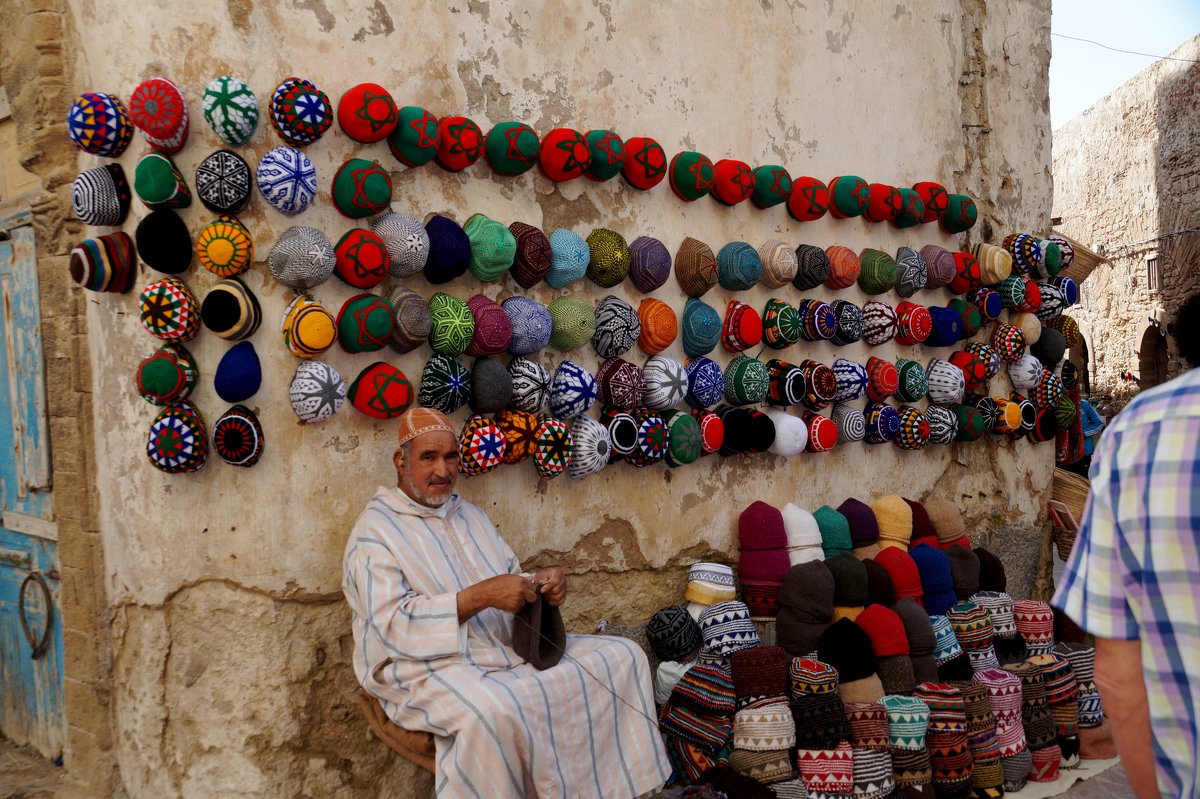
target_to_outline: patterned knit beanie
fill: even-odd
[[[773,405],[785,407],[797,404],[803,401],[806,389],[804,372],[796,365],[777,359],[771,359],[766,363],[769,380],[767,402]]]
[[[699,624],[704,640],[703,653],[723,657],[731,655],[737,651],[754,647],[759,644],[759,634],[751,620],[749,611],[744,603],[736,601],[725,601],[710,606],[700,615]]]
[[[830,268],[830,259],[824,250],[813,245],[802,244],[796,247],[797,270],[792,282],[795,287],[803,292],[823,285],[829,276]]]
[[[853,768],[853,751],[849,742],[843,741],[833,748],[825,749],[800,749],[797,754],[797,761],[810,799],[833,799],[837,797],[853,795],[854,791]]]
[[[762,263],[758,253],[748,242],[734,241],[724,245],[717,254],[718,283],[728,291],[743,291],[751,288],[758,283],[762,276]]]
[[[710,247],[706,244],[690,237],[685,237],[676,253],[675,260],[675,275],[684,293],[690,297],[699,298],[717,284],[718,278],[717,260]]]
[[[971,601],[960,601],[947,612],[947,617],[958,641],[968,655],[971,665],[972,671],[999,667],[993,646],[994,634],[988,611]]]
[[[471,395],[472,387],[472,375],[459,362],[450,356],[435,354],[426,364],[422,372],[417,400],[420,406],[432,408],[447,414],[453,413],[465,404]]]
[[[799,340],[803,334],[803,321],[800,314],[795,307],[773,296],[768,301],[763,312],[763,340],[765,344],[773,349],[784,349]]]
[[[682,605],[672,605],[663,608],[654,614],[647,624],[646,635],[654,652],[661,660],[682,662],[693,658],[703,644],[699,626]]]
[[[622,282],[628,274],[632,259],[629,248],[623,236],[609,229],[597,228],[588,235],[587,240],[590,256],[587,274],[592,281],[603,288],[610,288]]]
[[[864,410],[866,425],[865,441],[869,444],[878,445],[894,440],[899,432],[899,413],[896,408],[885,403],[869,402]]]
[[[855,283],[858,279],[861,271],[861,267],[858,255],[848,248],[838,245],[834,245],[825,250],[829,263],[829,272],[824,284],[826,288],[837,290],[847,288]]]
[[[597,304],[595,311],[595,331],[592,337],[592,346],[601,358],[613,358],[624,354],[636,344],[642,331],[640,317],[627,302],[613,295],[608,295]]]
[[[520,296],[513,296],[505,300],[500,306],[507,318],[511,329],[511,339],[508,345],[508,352],[514,355],[529,355],[542,349],[549,343],[553,324],[547,309],[534,300]]]
[[[652,298],[646,298],[640,303],[637,313],[642,331],[637,341],[641,349],[649,355],[655,355],[664,350],[674,342],[678,334],[678,320],[672,308],[663,301]]]
[[[762,321],[760,316],[751,306],[736,300],[730,300],[727,306],[726,316],[722,327],[721,342],[726,351],[734,353],[743,351],[759,344],[762,339]]]
[[[571,431],[572,449],[568,472],[573,479],[580,479],[600,472],[608,464],[611,451],[611,441],[606,427],[585,414],[576,417],[572,424]]]
[[[510,273],[516,282],[524,288],[531,288],[542,280],[550,271],[553,260],[553,254],[549,240],[540,229],[521,222],[513,222],[508,227],[516,242],[516,251],[513,265]]]
[[[888,747],[888,724],[886,711],[880,702],[871,703],[846,703],[845,709],[850,731],[849,740],[856,749],[871,749],[886,752]],[[890,761],[888,771],[890,777]]]
[[[684,353],[692,357],[706,355],[716,347],[721,338],[722,324],[720,316],[715,309],[698,299],[690,297],[686,302],[682,316],[682,335]]]
[[[762,284],[773,289],[778,289],[793,282],[796,276],[798,264],[796,252],[788,245],[781,241],[775,240],[769,240],[758,248],[758,253],[761,263],[762,274],[761,279]]]
[[[490,167],[497,173],[503,175],[517,175],[525,173],[537,163],[540,143],[536,132],[526,124],[514,121],[504,121],[493,126],[486,136],[484,142],[484,155]]]
[[[227,278],[217,282],[201,304],[200,311],[201,320],[207,328],[223,339],[237,341],[250,337],[257,330],[262,318],[261,306],[253,293],[239,278]]]
[[[911,297],[918,291],[926,287],[929,275],[929,267],[921,253],[910,247],[902,246],[898,248],[896,257],[897,271],[896,291],[900,297]]]
[[[1047,603],[1033,600],[1021,600],[1014,603],[1014,619],[1018,633],[1024,638],[1030,656],[1048,652],[1054,646],[1053,629],[1054,612]]]
[[[688,389],[684,400],[694,408],[703,409],[718,404],[724,397],[724,373],[716,362],[704,357],[688,358],[684,367],[688,378]]]
[[[862,310],[856,305],[846,300],[836,300],[829,306],[834,316],[835,330],[831,342],[840,347],[860,340],[864,330],[864,322]]]
[[[298,366],[289,388],[289,398],[293,409],[303,424],[319,422],[328,419],[340,410],[346,399],[346,385],[337,371],[329,365],[319,361],[304,361]]]
[[[629,244],[631,259],[629,278],[642,293],[650,293],[664,284],[671,273],[672,259],[667,247],[660,240],[647,236],[640,236]]]
[[[880,700],[880,704],[885,710],[888,726],[889,748],[893,750],[905,750],[912,751],[925,750],[926,746],[925,738],[929,723],[930,712],[928,706],[922,700],[908,696],[889,695]]]
[[[596,374],[600,400],[604,405],[623,410],[632,410],[641,404],[645,393],[645,385],[642,370],[638,367],[621,358],[611,358],[601,364]]]
[[[735,694],[739,702],[739,709],[751,703],[745,700],[759,700],[766,698],[778,700],[784,698],[788,694],[790,658],[783,648],[778,646],[760,646],[735,652],[730,657],[730,669],[735,688]]]
[[[642,370],[645,388],[644,401],[647,406],[658,409],[670,409],[683,402],[688,388],[688,378],[682,365],[672,359],[659,355],[648,358]]]
[[[494,301],[481,294],[477,294],[468,299],[467,306],[471,311],[474,322],[474,332],[466,350],[466,354],[475,356],[500,354],[510,347],[513,332],[511,322],[502,307]]]
[[[697,562],[690,567],[683,597],[693,605],[709,606],[719,602],[731,600],[736,596],[736,584],[732,568],[724,564],[705,562]]]
[[[884,294],[895,287],[897,274],[896,263],[891,256],[880,250],[868,248],[859,253],[860,273],[858,279],[859,288],[866,293],[872,295]]]
[[[585,240],[577,233],[559,227],[552,232],[549,238],[552,262],[549,270],[545,277],[545,282],[553,288],[563,288],[584,277],[590,258],[590,250]]]
[[[569,420],[587,411],[597,398],[597,388],[595,380],[589,372],[571,361],[563,361],[556,369],[550,382],[549,397],[549,405],[552,415],[561,420]]]
[[[897,328],[895,339],[899,344],[906,346],[926,342],[932,334],[933,328],[932,316],[926,307],[907,301],[902,301],[896,306]]]

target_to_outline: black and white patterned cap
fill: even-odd
[[[405,214],[393,212],[381,215],[372,221],[372,230],[382,239],[390,257],[389,275],[399,278],[405,278],[416,274],[424,269],[428,258],[430,243],[429,236],[423,225],[416,219]]]
[[[268,266],[272,275],[282,284],[296,291],[306,291],[325,282],[333,273],[336,263],[333,244],[322,231],[307,226],[292,226],[285,230],[275,242],[268,255]]]
[[[637,313],[630,304],[615,296],[609,294],[597,304],[595,312],[596,322],[592,342],[593,347],[599,356],[606,359],[622,356],[636,344],[641,333],[641,323]]]
[[[86,224],[96,226],[119,226],[124,222],[131,203],[131,189],[121,164],[115,163],[84,170],[74,181],[72,192],[72,205],[75,216]]]
[[[572,478],[579,479],[598,473],[608,464],[611,454],[611,443],[607,427],[586,414],[581,414],[574,419],[571,426],[571,458],[568,465],[568,472]]]
[[[303,423],[313,423],[328,419],[340,410],[345,401],[347,390],[345,382],[340,375],[332,366],[316,360],[307,360],[300,364],[290,385],[289,398],[294,411]]]
[[[549,400],[551,377],[547,370],[538,363],[525,357],[518,356],[511,359],[508,366],[509,373],[512,378],[513,391],[510,406],[531,413],[538,413],[543,409]]]
[[[929,444],[949,444],[955,439],[958,429],[958,422],[957,417],[950,409],[936,405],[930,405],[923,411],[930,428]]]
[[[250,197],[252,183],[250,169],[247,163],[240,155],[228,150],[217,150],[202,160],[196,169],[195,182],[197,196],[208,209],[218,214],[236,215],[244,208]]]

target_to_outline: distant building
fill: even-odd
[[[1081,282],[1081,302],[1070,311],[1082,330],[1082,342],[1071,351],[1072,360],[1085,367],[1091,392],[1120,406],[1138,391],[1164,382],[1187,369],[1168,332],[1185,297],[1200,289],[1200,62],[1199,35],[1176,49],[1168,59],[1159,60],[1053,133],[1054,219],[1058,231],[1090,247],[1105,260]]]

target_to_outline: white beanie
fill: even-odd
[[[817,522],[812,514],[789,502],[781,511],[787,539],[787,548],[790,564],[793,566],[811,561],[818,561],[824,558],[821,533]]]
[[[779,409],[769,409],[764,412],[775,425],[775,438],[767,450],[774,454],[784,456],[795,456],[800,454],[804,451],[808,441],[808,430],[804,420]]]
[[[655,698],[656,704],[663,705],[668,701],[673,690],[684,674],[695,663],[692,661],[686,662],[662,661],[659,665],[655,675],[654,684]]]

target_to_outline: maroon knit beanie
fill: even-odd
[[[790,658],[785,650],[778,646],[763,647],[759,646],[733,652],[730,661],[731,673],[737,698],[741,699],[754,696],[777,697],[787,696],[788,690]]]
[[[905,502],[912,508],[913,524],[913,532],[910,547],[922,543],[929,543],[936,547],[937,534],[922,503],[906,498]],[[934,539],[924,541],[921,539]]]
[[[896,547],[887,547],[875,556],[874,561],[877,565],[887,570],[891,578],[896,598],[911,597],[920,605],[923,594],[923,590],[916,564],[906,550]]]
[[[879,542],[879,528],[873,511],[870,506],[854,498],[849,498],[836,509],[845,516],[849,524],[852,543],[854,548],[865,546]]]
[[[738,531],[739,543],[742,550],[765,550],[780,549],[784,550],[786,559],[787,538],[782,515],[778,509],[762,501],[755,501],[741,513],[738,523]]]
[[[856,622],[870,638],[873,650],[877,658],[898,655],[908,655],[910,651],[908,639],[903,620],[893,610],[874,603],[866,607],[858,617]]]

